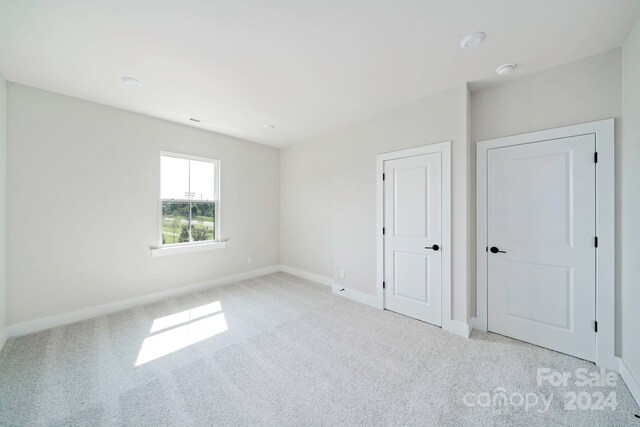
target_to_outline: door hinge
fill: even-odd
[[[383,289],[387,288],[386,287],[386,284],[384,280],[383,282]]]
[[[598,237],[596,236],[594,240],[595,249],[596,248],[598,248]]]
[[[385,233],[385,227],[383,227],[382,232],[383,236]]]
[[[383,173],[382,176],[383,182],[385,179],[385,173]]]
[[[595,152],[594,155],[594,163],[598,163],[598,152]]]
[[[598,331],[598,323],[596,320],[594,323],[594,329],[597,334]]]

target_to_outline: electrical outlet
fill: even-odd
[[[250,256],[251,257],[247,257],[247,264],[252,264],[252,257]]]
[[[340,269],[339,272],[339,277],[341,278],[345,278],[345,271],[344,269]]]

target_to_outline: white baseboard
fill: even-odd
[[[8,332],[8,328],[5,328],[0,331],[0,349],[1,351],[8,338],[9,337]]]
[[[328,277],[309,272],[291,267],[284,265],[280,265],[278,270],[298,277],[318,283],[327,286],[333,286],[333,279]]]
[[[273,273],[280,271],[279,266],[270,266],[224,277],[201,283],[129,299],[92,307],[71,312],[41,318],[8,326],[8,336],[13,337],[20,336],[100,316],[128,309],[139,306],[153,303],[178,296],[201,291],[214,287]]]
[[[0,349],[8,337],[20,336],[116,312],[136,307],[191,293],[203,291],[210,288],[223,285],[281,271],[290,274],[327,286],[331,287],[334,294],[338,295],[375,308],[379,308],[377,296],[364,293],[335,284],[332,278],[283,265],[278,265],[245,272],[197,284],[134,298],[101,305],[66,313],[41,318],[8,326],[0,335]],[[463,337],[469,337],[472,326],[463,322],[450,320],[443,322],[443,329]]]
[[[618,358],[618,370],[620,375],[630,391],[636,402],[640,405],[640,381],[631,371],[622,358]]]
[[[280,271],[317,283],[331,287],[333,293],[351,300],[377,308],[378,308],[377,296],[371,295],[335,284],[334,279],[332,278],[320,275],[288,266],[284,265],[280,265]]]
[[[331,287],[334,294],[347,298],[360,303],[378,308],[377,296],[371,295],[335,284],[334,279],[329,277],[324,276],[284,265],[280,265],[280,271],[308,280]]]
[[[344,287],[334,283],[332,287],[332,290],[334,294],[338,295],[357,302],[374,307],[374,308],[378,308],[378,303],[377,296],[368,294],[358,291]]]
[[[464,322],[453,320],[448,320],[446,322],[443,318],[442,329],[450,332],[465,338],[469,338],[472,328],[471,324],[468,324]]]
[[[280,271],[287,273],[318,283],[332,287],[333,294],[335,294],[372,307],[380,309],[379,302],[377,296],[354,290],[335,283],[333,279],[328,277],[319,275],[302,270],[287,266],[281,264]],[[472,329],[472,324],[453,320],[443,321],[442,329],[466,338],[470,336]]]
[[[472,317],[469,324],[469,329],[470,329],[469,333],[471,334],[471,331],[475,329],[478,329],[477,325],[478,321],[476,317]]]

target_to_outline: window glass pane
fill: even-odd
[[[178,158],[165,156],[161,156],[161,199],[188,199],[189,191],[189,160]]]
[[[215,203],[192,203],[191,211],[192,215],[191,231],[192,241],[206,241],[215,239]]]
[[[189,226],[189,216],[190,202],[184,202],[178,203],[163,201],[162,204],[163,213],[162,224],[162,243],[167,244],[184,243],[190,241]]]
[[[191,160],[190,163],[190,183],[192,200],[207,200],[211,201],[215,200],[214,189],[214,163]]]

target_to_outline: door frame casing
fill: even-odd
[[[384,238],[382,231],[384,224],[384,184],[383,177],[384,161],[441,152],[442,170],[442,190],[441,194],[442,204],[442,242],[441,246],[442,256],[441,303],[441,325],[443,329],[457,332],[455,322],[451,318],[452,309],[451,304],[451,222],[451,192],[452,188],[451,183],[452,178],[451,173],[452,168],[451,161],[451,140],[418,147],[384,153],[377,155],[376,199],[376,223],[377,283],[377,306],[380,310],[385,308],[383,283],[384,279]]]
[[[488,151],[493,149],[591,134],[595,136],[597,157],[595,190],[596,194],[596,228],[594,238],[598,236],[598,246],[596,252],[596,311],[594,321],[598,321],[598,330],[596,334],[596,364],[617,371],[617,365],[615,357],[615,162],[614,145],[615,141],[614,118],[603,120],[482,141],[476,143],[476,179],[477,191],[476,222],[477,228],[476,251],[477,264],[476,273],[476,314],[475,329],[488,331],[488,254],[486,250],[488,243],[488,229],[487,206],[488,199],[487,168]]]

